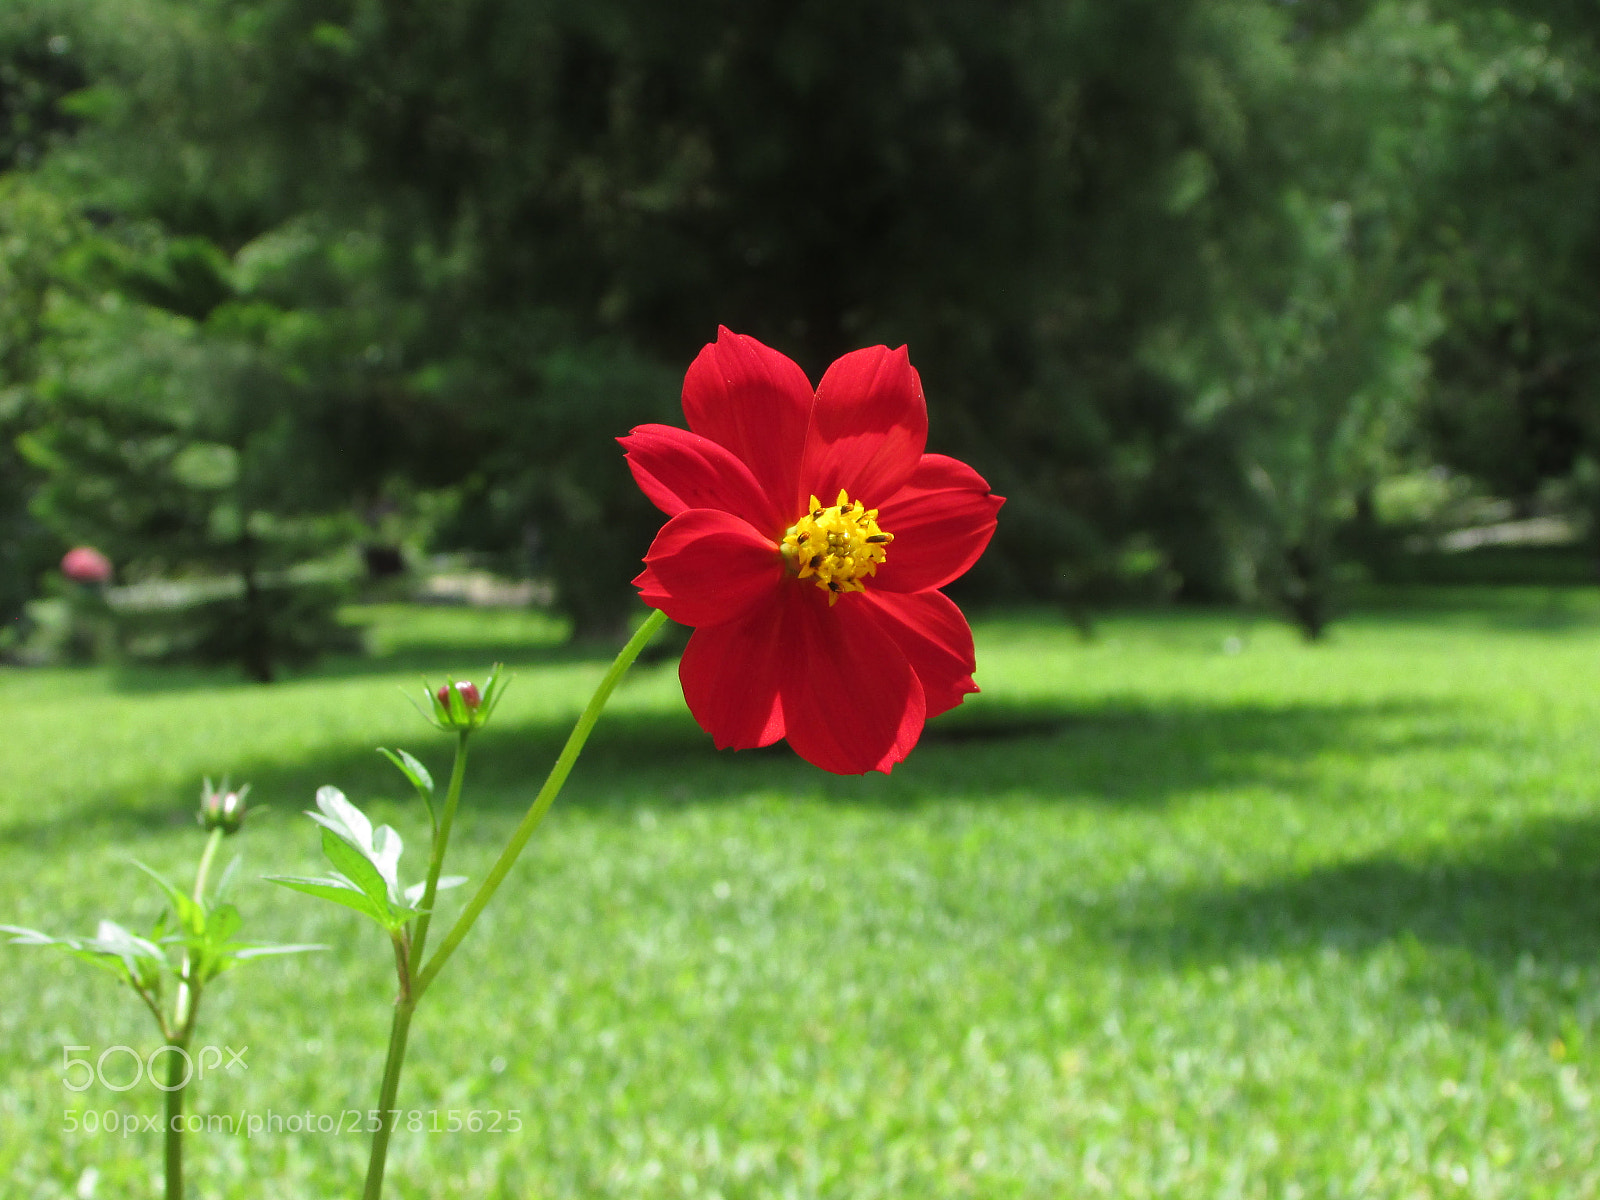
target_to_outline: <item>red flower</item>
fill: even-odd
[[[621,440],[638,486],[670,518],[655,539],[636,582],[646,603],[694,629],[679,670],[687,704],[720,749],[766,746],[784,737],[802,758],[835,774],[888,771],[914,747],[926,719],[952,708],[975,688],[972,634],[957,606],[938,590],[968,570],[986,548],[1002,501],[970,467],[946,456],[924,454],[928,416],[919,378],[905,351],[874,347],[850,353],[831,365],[815,392],[796,363],[751,338],[722,330],[689,367],[682,394],[689,429],[643,425]]]

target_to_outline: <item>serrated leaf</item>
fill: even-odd
[[[399,902],[398,863],[403,851],[403,843],[398,833],[386,825],[374,829],[369,819],[336,788],[326,786],[318,790],[317,801],[320,812],[307,812],[308,816],[356,850],[376,869],[384,883],[387,897],[393,903]],[[358,884],[363,881],[357,876],[352,875]],[[328,844],[325,840],[323,850],[328,851]]]
[[[388,885],[377,868],[362,851],[325,828],[322,833],[322,847],[325,856],[338,872],[348,879],[377,904],[386,908],[390,898]]]
[[[322,786],[316,793],[317,812],[306,811],[313,820],[343,837],[357,847],[368,848],[372,845],[373,832],[370,820],[334,786]]]
[[[415,906],[420,903],[425,893],[426,885],[425,881],[413,885],[405,889],[405,898],[408,904]],[[468,881],[466,876],[441,876],[436,883],[436,892],[458,887]]]

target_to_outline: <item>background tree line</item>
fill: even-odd
[[[658,519],[633,488],[611,439],[641,421],[674,419],[681,370],[721,322],[782,348],[817,377],[833,356],[859,345],[909,343],[936,409],[932,449],[958,450],[1011,499],[994,548],[968,586],[976,594],[1074,604],[1139,592],[1281,604],[1312,637],[1325,625],[1340,563],[1381,551],[1385,484],[1440,467],[1529,513],[1542,501],[1600,514],[1598,15],[1578,0],[1069,0],[653,3],[637,0],[14,0],[0,19],[0,604],[14,618],[67,543],[87,540],[111,554],[123,579],[232,579],[185,618],[190,650],[240,661],[257,677],[334,636],[338,590],[316,566],[350,544],[477,549],[547,577],[581,633],[610,631],[628,608],[630,577]]]

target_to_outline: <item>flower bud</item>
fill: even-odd
[[[462,681],[453,685],[459,694],[464,705],[469,712],[478,709],[481,703],[481,695],[476,685],[469,681]],[[437,698],[440,706],[448,710],[450,706],[450,685],[446,684],[440,687],[437,692]]]
[[[246,799],[249,789],[248,783],[235,790],[229,790],[226,779],[220,789],[214,789],[208,778],[204,784],[198,819],[201,826],[208,831],[220,828],[226,836],[233,834],[242,826],[246,815]]]
[[[424,694],[431,713],[424,712],[436,727],[444,731],[466,733],[476,730],[485,724],[497,704],[504,682],[498,663],[491,672],[482,689],[472,682],[450,680],[435,689],[430,684]]]

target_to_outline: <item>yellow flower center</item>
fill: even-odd
[[[845,592],[866,590],[861,580],[876,573],[878,565],[886,560],[886,548],[894,536],[881,530],[877,523],[878,509],[868,509],[853,500],[841,488],[834,506],[825,508],[811,495],[808,513],[786,531],[780,547],[791,569],[801,579],[814,579],[818,587],[827,590],[830,607]]]

